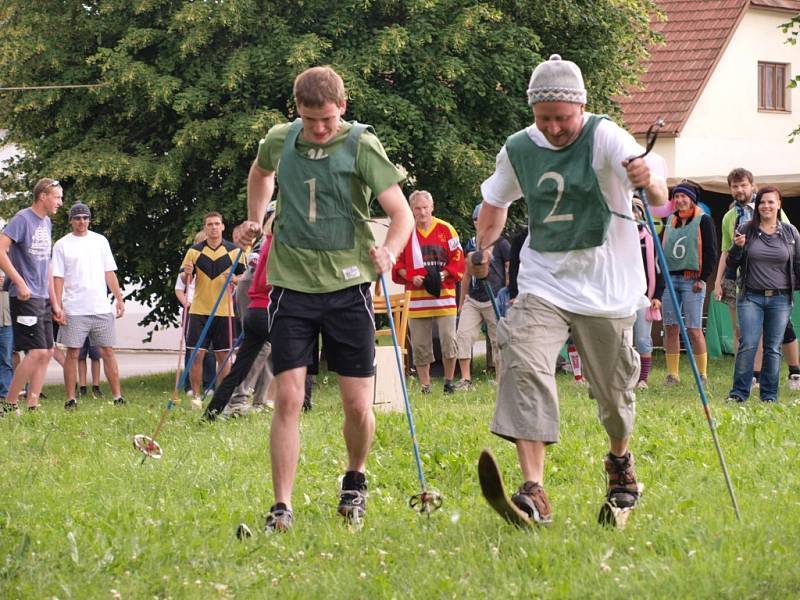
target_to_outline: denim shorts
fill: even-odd
[[[639,355],[652,353],[653,348],[652,339],[652,321],[647,320],[646,316],[649,307],[645,307],[638,310],[636,314],[636,319],[633,326],[633,333],[634,345]]]
[[[695,280],[684,278],[683,274],[671,275],[671,279],[685,323],[686,328],[697,329],[702,327],[703,308],[706,290],[705,286],[698,292],[693,291]],[[662,297],[662,310],[663,324],[666,326],[678,324],[677,314],[670,295],[667,290]]]

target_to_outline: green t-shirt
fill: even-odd
[[[355,260],[353,249],[337,250],[320,250],[290,246],[280,241],[281,221],[281,194],[278,190],[273,242],[268,263],[269,284],[307,293],[326,293],[374,280],[375,276],[368,250],[375,244],[369,225],[365,220],[370,218],[369,204],[373,195],[377,196],[395,184],[403,181],[404,176],[390,161],[377,137],[368,131],[359,136],[353,175],[350,183],[355,234]],[[257,166],[266,171],[279,173],[283,148],[291,123],[274,126],[260,143],[257,158]],[[345,122],[332,140],[321,146],[312,144],[298,135],[296,146],[298,152],[312,158],[323,158],[341,149],[352,127],[352,123]]]

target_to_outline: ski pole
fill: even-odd
[[[437,492],[427,489],[415,430],[413,417],[397,337],[390,301],[389,293],[384,273],[380,273],[380,279],[385,299],[390,330],[395,351],[395,355],[403,396],[406,414],[411,436],[418,477],[421,488],[420,493],[412,496],[409,501],[409,506],[420,513],[429,514],[442,506],[442,496]]]
[[[240,247],[221,290],[200,333],[198,340],[169,401],[163,410],[157,425],[152,435],[137,434],[133,438],[133,446],[144,454],[142,465],[148,457],[161,458],[163,454],[162,450],[156,439],[166,419],[166,415],[170,412],[177,400],[177,393],[184,385],[188,374],[208,331],[229,283],[240,260],[244,249]]]
[[[639,192],[643,204],[646,219],[653,236],[660,266],[662,271],[668,292],[674,306],[682,339],[685,346],[703,408],[711,433],[725,481],[727,486],[737,520],[741,520],[741,516],[732,482],[728,472],[723,452],[720,445],[715,422],[711,412],[695,359],[682,314],[677,308],[679,306],[676,293],[670,277],[665,255],[655,225],[650,209],[646,191],[640,187]],[[660,117],[648,130],[646,138],[647,142],[645,153],[634,158],[644,158],[651,150],[654,145],[658,135],[658,129],[664,125],[664,121]]]
[[[201,401],[204,402],[209,392],[214,389],[214,387],[220,375],[227,365],[234,352],[240,345],[244,337],[244,332],[241,332],[237,338],[232,342],[229,350],[221,364],[216,371],[213,377],[207,386],[205,387]]]
[[[482,279],[488,296],[491,302],[495,316],[498,322],[501,318],[495,295],[488,280],[488,273],[486,277]],[[478,266],[481,264],[483,251],[480,250],[473,253],[472,252],[471,261],[474,266]]]

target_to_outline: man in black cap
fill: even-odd
[[[121,393],[119,371],[113,348],[115,341],[114,317],[119,318],[124,315],[124,302],[118,280],[115,272],[117,268],[108,241],[104,236],[89,230],[91,212],[87,204],[77,203],[69,209],[69,221],[72,231],[57,241],[53,247],[52,270],[54,285],[55,305],[63,309],[64,323],[60,328],[58,342],[67,348],[64,370],[64,376],[67,398],[65,409],[77,409],[76,390],[77,366],[80,350],[88,335],[91,345],[99,347],[103,361],[106,377],[110,385],[114,405],[122,405],[125,401]],[[116,301],[115,306],[108,302],[107,288],[111,290]]]

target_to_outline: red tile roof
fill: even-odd
[[[750,6],[800,12],[800,0],[710,0],[699,2],[695,0],[657,0],[658,7],[667,15],[667,22],[655,22],[651,25],[664,36],[664,44],[651,48],[651,56],[642,79],[642,89],[634,90],[630,96],[620,100],[625,124],[634,135],[643,135],[657,117],[662,116],[667,124],[661,132],[666,136],[679,134],[745,11]]]

